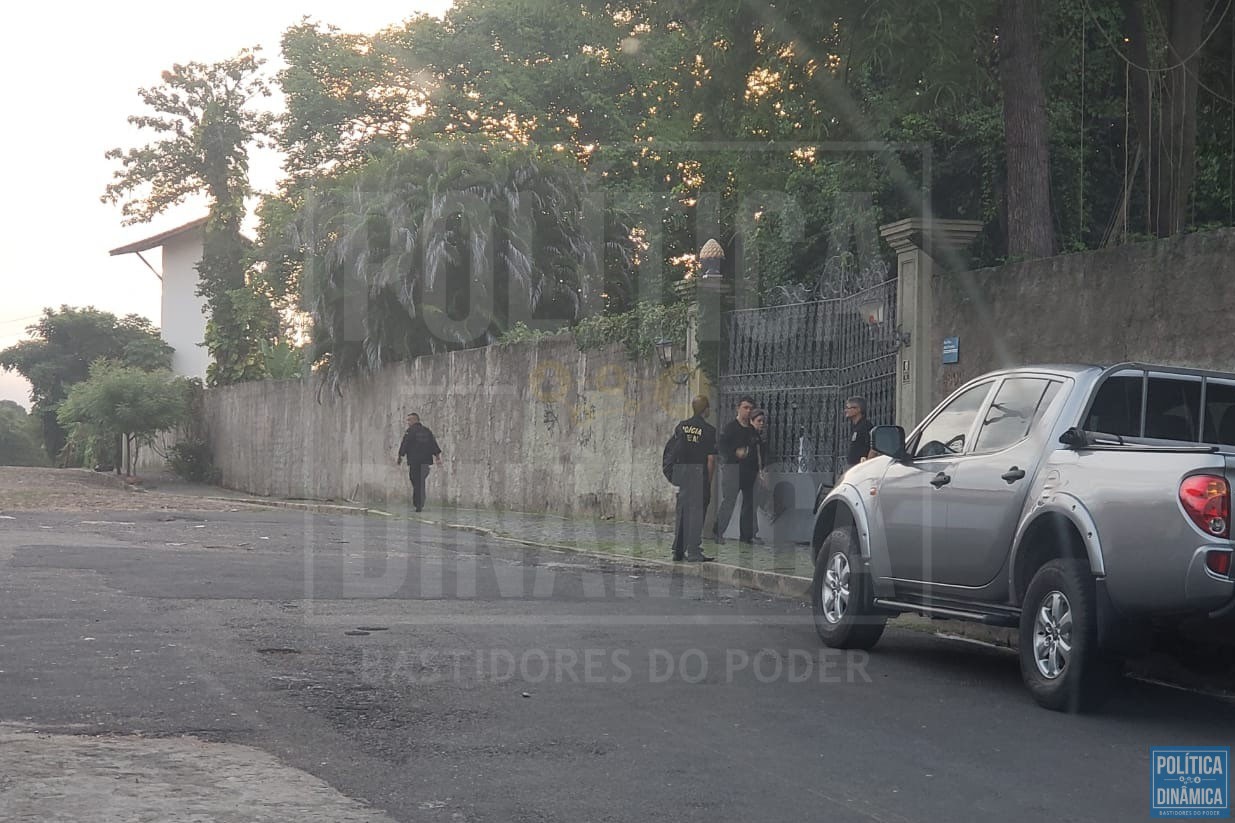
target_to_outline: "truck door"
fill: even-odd
[[[908,444],[910,459],[891,464],[877,488],[877,509],[886,540],[891,576],[898,580],[916,582],[926,580],[946,537],[947,513],[953,475],[977,427],[977,418],[995,381],[987,381],[965,390],[940,409]]]
[[[975,588],[985,586],[999,575],[1009,555],[1011,544],[1037,468],[1046,449],[1052,445],[1045,443],[1066,396],[1061,380],[1044,377],[1018,376],[1004,379],[995,392],[992,402],[986,407],[972,448],[961,464],[953,468],[947,526],[936,556],[934,579],[937,583]]]

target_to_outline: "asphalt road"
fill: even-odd
[[[1015,657],[975,645],[891,630],[870,657],[821,650],[802,604],[569,554],[526,550],[473,535],[391,520],[264,512],[193,514],[36,514],[0,521],[0,723],[72,735],[179,736],[254,747],[399,821],[825,820],[832,821],[1122,821],[1147,818],[1151,745],[1229,745],[1235,734],[1235,707],[1215,699],[1129,680],[1101,715],[1074,717],[1039,710],[1022,689]]]

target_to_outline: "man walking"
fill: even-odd
[[[711,404],[706,396],[698,396],[691,402],[694,416],[677,424],[674,436],[680,439],[673,471],[673,484],[678,487],[675,524],[675,535],[672,551],[673,561],[707,562],[715,559],[703,555],[701,544],[704,518],[710,498],[710,491],[716,464],[716,430],[705,418]]]
[[[413,489],[413,504],[416,512],[421,512],[425,503],[425,484],[431,464],[442,465],[441,450],[431,430],[421,424],[418,413],[407,414],[407,429],[402,439],[397,458],[396,465],[400,465],[405,456],[408,462],[409,474]]]
[[[740,522],[740,541],[753,544],[755,525],[754,488],[758,477],[758,434],[750,420],[755,404],[753,398],[744,395],[738,402],[735,419],[725,425],[719,434],[718,449],[721,459],[720,502],[716,526],[715,539],[717,543],[725,543],[724,534],[729,525],[740,492],[742,499]]]
[[[851,397],[845,401],[844,410],[844,415],[849,422],[849,433],[846,457],[846,469],[851,468],[861,462],[873,456],[870,437],[873,425],[866,416],[867,408],[867,401],[862,397]]]

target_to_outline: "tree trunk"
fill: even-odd
[[[1147,36],[1141,0],[1120,0],[1125,16],[1125,24],[1131,55],[1130,79],[1131,95],[1129,106],[1145,160],[1144,168],[1147,204],[1146,211],[1146,228],[1149,234],[1157,234],[1157,228],[1154,219],[1154,171],[1158,162],[1157,146],[1152,131],[1153,116],[1150,90],[1152,79],[1150,73],[1135,67],[1150,65]]]
[[[1003,0],[999,24],[999,70],[1003,94],[1007,180],[1007,241],[1009,258],[1037,258],[1053,256],[1056,249],[1050,190],[1050,169],[1045,98],[1042,82],[1037,28],[1039,17],[1037,0]]]

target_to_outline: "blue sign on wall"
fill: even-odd
[[[959,360],[959,337],[948,337],[943,340],[942,361],[945,364],[956,364]]]

